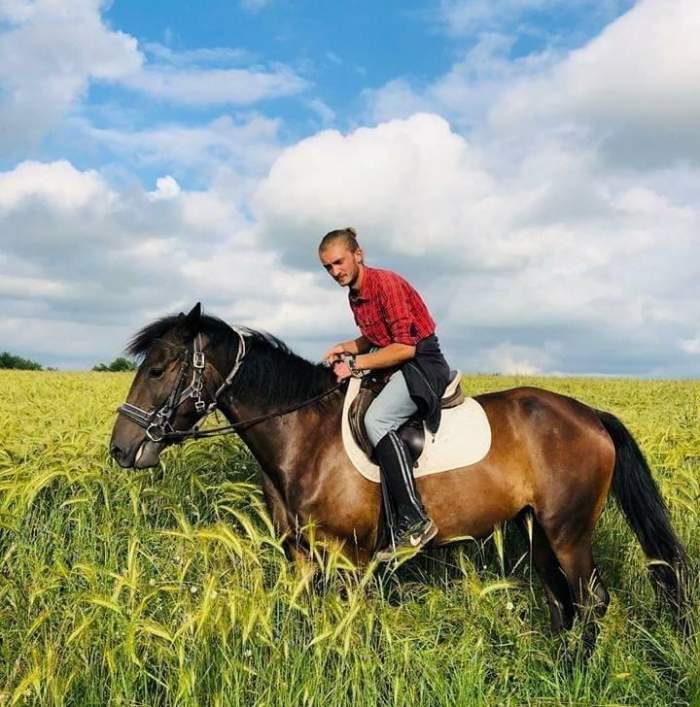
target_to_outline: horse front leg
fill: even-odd
[[[316,571],[312,555],[300,540],[298,530],[292,522],[285,502],[279,491],[267,474],[262,471],[262,489],[275,531],[281,538],[283,547],[288,558],[293,561],[301,578],[310,572]]]

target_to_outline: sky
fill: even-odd
[[[0,349],[63,369],[86,369],[120,355],[131,334],[156,317],[202,304],[205,311],[237,324],[271,331],[308,359],[317,360],[332,343],[358,335],[343,291],[322,271],[317,254],[318,241],[330,229],[355,226],[369,265],[398,271],[419,289],[438,325],[437,333],[451,364],[471,372],[662,377],[700,377],[700,4],[695,0],[447,0],[332,3],[307,0],[152,0],[0,0]]]

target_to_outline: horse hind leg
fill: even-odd
[[[598,570],[594,565],[590,533],[579,537],[575,541],[567,538],[565,533],[552,536],[548,533],[552,549],[566,578],[573,601],[583,625],[583,648],[585,657],[589,657],[594,648],[599,630],[596,620],[605,616],[609,603],[609,595]]]
[[[550,611],[550,622],[552,633],[557,634],[564,630],[570,629],[573,623],[575,612],[567,580],[551,547],[548,539],[541,526],[531,511],[527,511],[516,518],[517,526],[530,544],[533,563],[542,583],[545,595]]]

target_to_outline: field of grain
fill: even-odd
[[[288,563],[271,528],[256,478],[256,463],[235,436],[190,442],[165,454],[160,469],[138,472],[119,469],[107,456],[115,407],[123,400],[131,380],[130,374],[2,372],[0,383],[0,704],[150,705],[700,705],[700,641],[696,632],[686,643],[675,633],[668,616],[657,609],[641,551],[613,502],[609,502],[595,537],[596,558],[613,598],[596,651],[586,668],[576,658],[577,628],[562,641],[548,635],[548,613],[525,545],[508,525],[495,537],[435,551],[391,573],[354,571],[332,555],[313,578]],[[674,525],[694,562],[700,555],[700,382],[498,377],[478,376],[463,382],[468,395],[528,383],[567,393],[620,416],[638,440],[669,503]],[[700,590],[694,575],[691,591],[697,602]]]

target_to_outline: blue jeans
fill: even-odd
[[[417,411],[417,407],[410,396],[402,371],[398,369],[390,378],[385,386],[369,407],[365,416],[365,427],[370,441],[375,448],[377,444],[387,433],[396,430]]]

